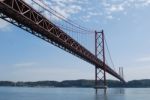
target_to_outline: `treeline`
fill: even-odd
[[[68,80],[60,82],[56,81],[45,81],[29,82],[18,82],[4,81],[0,81],[0,86],[5,86],[20,87],[87,87],[91,88],[89,87],[94,87],[95,82],[93,81],[95,80]],[[140,87],[138,88],[143,87],[150,87],[150,79],[146,79],[144,80],[136,80],[130,81],[124,84],[124,83],[118,81],[112,80],[107,80],[107,83],[108,87],[128,87],[133,88],[131,87],[135,88],[136,86],[136,88]],[[103,81],[99,81],[99,84],[103,83],[101,82]]]

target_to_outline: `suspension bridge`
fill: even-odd
[[[45,41],[54,45],[69,53],[70,53],[95,66],[95,86],[96,88],[100,87],[99,81],[102,80],[105,87],[107,85],[106,80],[106,73],[108,73],[113,76],[120,80],[121,82],[125,82],[124,78],[123,77],[123,70],[120,68],[118,73],[108,65],[106,61],[107,61],[105,51],[106,40],[105,39],[104,31],[96,31],[90,30],[84,27],[79,25],[71,20],[68,19],[53,9],[47,4],[42,0],[38,0],[34,1],[35,0],[29,0],[32,2],[26,2],[26,0],[0,0],[0,18],[24,30],[44,40]],[[90,51],[88,47],[87,45],[87,47],[80,41],[79,40],[80,36],[74,37],[73,35],[75,34],[80,34],[84,35],[89,34],[94,34],[95,36],[95,54]],[[99,76],[100,73],[102,73],[102,76]]]

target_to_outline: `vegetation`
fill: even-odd
[[[67,80],[65,81],[60,82],[54,81],[45,81],[29,82],[18,82],[4,81],[0,81],[0,86],[6,86],[21,87],[94,87],[94,80]],[[150,79],[147,79],[143,80],[136,80],[130,81],[124,84],[118,81],[112,80],[107,80],[107,83],[108,87],[124,87],[135,88],[146,87],[150,87]],[[103,81],[99,82],[99,84],[103,83],[101,82]]]

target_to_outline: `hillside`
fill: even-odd
[[[45,81],[29,82],[18,82],[4,81],[0,81],[0,86],[9,86],[16,87],[14,86],[19,87],[94,87],[94,80],[66,80],[61,82],[55,81]],[[132,88],[131,87],[135,88],[146,87],[150,87],[150,79],[145,79],[143,80],[136,80],[130,81],[125,84],[122,83],[118,81],[114,80],[107,80],[107,83],[108,87],[128,87]]]

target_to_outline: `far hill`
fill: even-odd
[[[28,82],[18,82],[4,81],[0,81],[0,86],[5,86],[20,87],[79,87],[90,88],[94,87],[94,80],[86,80],[82,79],[80,80],[66,80],[61,82],[55,81],[44,81]],[[139,88],[143,87],[141,88],[146,87],[144,88],[150,87],[150,79],[145,79],[141,80],[134,80],[130,81],[125,84],[122,83],[122,82],[114,80],[107,80],[107,83],[108,87],[112,88],[119,87],[135,88]],[[99,85],[101,82],[103,81],[99,82]]]

